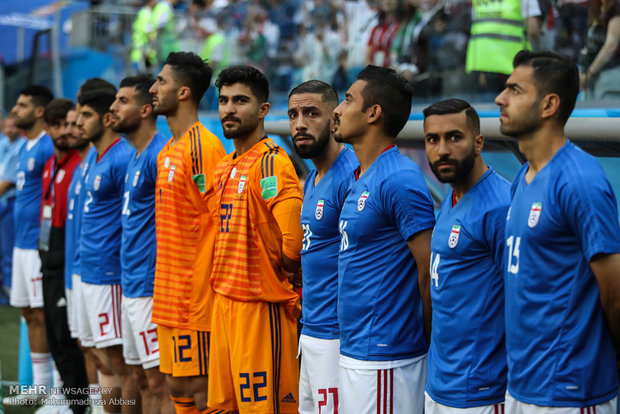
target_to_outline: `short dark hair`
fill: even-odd
[[[31,85],[24,88],[20,91],[20,95],[29,96],[31,99],[31,101],[35,107],[41,106],[45,106],[54,99],[54,96],[50,89],[45,86],[41,85]]]
[[[558,119],[564,125],[570,116],[575,106],[576,100],[579,93],[579,72],[574,62],[563,56],[550,51],[533,51],[522,50],[515,55],[513,62],[513,67],[524,66],[529,66],[533,68],[534,72],[533,76],[534,82],[538,88],[540,98],[545,95],[551,93],[557,94],[560,98],[560,104],[558,110]]]
[[[115,93],[109,90],[105,89],[98,89],[82,93],[79,97],[78,101],[81,106],[89,106],[92,108],[102,117],[109,112],[111,106],[115,99]]]
[[[202,97],[208,88],[212,77],[213,71],[207,62],[194,53],[190,52],[171,52],[164,63],[164,65],[169,65],[172,69],[175,75],[175,80],[178,85],[189,87],[193,102],[198,105]]]
[[[222,86],[230,86],[236,83],[240,83],[249,87],[253,94],[260,103],[267,102],[269,95],[269,83],[264,74],[254,67],[250,66],[238,65],[240,66],[235,66],[229,67],[221,71],[217,78],[215,85],[220,91]]]
[[[101,89],[111,91],[116,94],[116,87],[111,83],[103,79],[98,77],[93,77],[95,78],[90,78],[85,81],[80,87],[78,93],[78,101],[80,95],[84,93]]]
[[[152,75],[146,74],[137,74],[139,75],[124,78],[121,82],[119,88],[130,87],[136,88],[137,96],[137,100],[140,105],[148,104],[152,104],[152,98],[149,92],[150,87],[155,83],[155,79]]]
[[[64,98],[56,98],[49,102],[46,106],[44,112],[43,118],[46,124],[52,125],[66,118],[67,113],[71,110],[75,108],[74,104],[71,100]]]
[[[304,82],[292,89],[289,95],[289,100],[292,95],[308,93],[313,94],[317,94],[321,95],[322,101],[331,104],[335,107],[337,106],[339,101],[337,91],[329,84],[320,80],[315,79]]]
[[[459,99],[447,99],[435,103],[423,109],[424,119],[432,115],[440,115],[453,114],[465,112],[468,127],[471,133],[475,136],[480,135],[480,120],[478,115],[474,108],[466,101]]]
[[[365,111],[371,106],[375,104],[381,106],[383,114],[384,120],[383,124],[385,133],[393,137],[397,136],[408,121],[411,110],[413,91],[413,86],[402,76],[392,69],[372,65],[368,65],[358,74],[357,79],[367,82],[361,93],[363,100],[363,106],[362,110]]]

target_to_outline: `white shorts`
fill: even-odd
[[[25,308],[23,307],[38,308],[44,307],[43,306],[41,263],[38,250],[28,249],[22,249],[14,246],[13,250],[12,285],[10,297],[10,302],[11,306]]]
[[[93,335],[91,331],[86,305],[83,293],[83,285],[80,275],[72,274],[73,287],[74,285],[73,291],[75,318],[78,333],[78,337],[83,347],[95,347]],[[76,277],[79,278],[79,289],[75,289],[76,285],[75,283]]]
[[[303,414],[310,413],[330,414],[339,412],[339,353],[340,343],[339,339],[327,340],[301,334],[299,341],[299,349],[301,353],[301,363],[299,383],[299,413]]]
[[[123,295],[122,300],[122,321],[123,343],[123,354],[126,364],[131,365],[142,365],[145,370],[159,366],[159,348],[157,336],[157,326],[151,322],[153,299],[152,297],[148,297],[128,298]]]
[[[594,406],[586,407],[546,407],[525,403],[517,400],[508,393],[507,391],[505,401],[505,414],[616,414],[618,398],[617,396],[606,402]]]
[[[424,413],[424,393],[427,371],[427,355],[404,360],[392,361],[360,361],[340,355],[340,389],[342,413],[347,414],[375,414]]]
[[[425,409],[424,414],[505,414],[505,408],[504,403],[494,404],[475,407],[459,408],[443,405],[435,401],[425,392]]]
[[[105,348],[117,345],[122,345],[121,306],[121,284],[109,285],[98,285],[82,282],[80,299],[81,305],[81,311],[85,313],[85,318],[80,323],[80,339],[84,346],[94,346],[97,348]]]
[[[81,276],[77,274],[71,274],[72,282],[72,289],[66,289],[67,305],[67,313],[68,323],[72,339],[73,338],[79,338],[79,324],[78,319],[79,311],[78,313],[81,293]]]

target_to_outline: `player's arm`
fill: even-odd
[[[617,353],[620,353],[620,253],[612,254],[599,254],[594,256],[590,262],[590,266],[596,278],[599,287],[601,304],[608,322],[608,324],[614,345]]]
[[[282,256],[281,267],[288,273],[294,273],[298,271],[301,265],[299,253],[302,247],[303,233],[301,229],[300,220],[302,201],[298,198],[288,198],[275,203],[272,209],[272,213],[282,234]]]
[[[407,244],[416,262],[418,270],[418,282],[423,309],[423,316],[424,328],[427,339],[430,341],[432,322],[432,309],[430,289],[430,262],[432,229],[428,229],[417,233],[407,240]]]
[[[297,176],[290,160],[283,155],[269,154],[268,159],[273,162],[269,176],[265,175],[260,181],[262,195],[276,222],[282,235],[281,260],[281,266],[284,271],[289,274],[297,272],[301,265],[300,254],[302,246],[303,234],[300,221],[302,202],[301,187]],[[262,178],[264,172],[260,171]]]
[[[0,180],[0,196],[1,196],[7,192],[10,189],[16,185],[12,182],[6,180],[2,180],[1,182]]]

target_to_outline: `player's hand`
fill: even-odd
[[[289,277],[289,281],[293,286],[295,288],[302,288],[302,270],[300,267],[296,272],[292,273]]]

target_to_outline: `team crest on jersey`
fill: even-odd
[[[368,191],[364,191],[361,195],[359,199],[358,198],[357,208],[359,212],[363,211],[365,207],[366,200],[369,196],[369,192]]]
[[[93,187],[95,191],[98,191],[100,187],[101,183],[101,176],[99,175],[97,175],[94,180]]]
[[[168,168],[170,165],[170,158],[168,157],[166,157],[164,163],[165,168]]]
[[[140,174],[140,170],[137,170],[134,176],[133,181],[133,187],[136,187],[138,183]]]
[[[245,186],[246,180],[246,176],[244,175],[243,174],[240,178],[238,185],[238,190],[237,190],[240,195],[243,191]]]
[[[27,167],[28,171],[33,171],[35,166],[35,159],[33,158],[29,158],[28,160]]]
[[[534,228],[537,224],[539,220],[540,214],[541,216],[542,203],[540,202],[536,202],[534,203],[533,203],[531,208],[528,220],[528,225],[530,228]]]
[[[233,167],[230,174],[230,178],[233,179],[235,178],[237,170],[236,167]]]
[[[453,225],[451,231],[448,242],[450,248],[454,248],[457,246],[459,238],[461,227],[462,226],[457,225]]]
[[[174,175],[174,174],[176,167],[175,165],[172,165],[169,172],[168,177],[168,181],[171,183],[173,179]]]
[[[56,183],[59,184],[61,183],[65,175],[65,171],[64,169],[60,169],[57,174],[56,179]]]
[[[318,200],[318,201],[315,212],[315,218],[317,221],[321,220],[323,216],[325,200],[321,199],[322,200]]]

